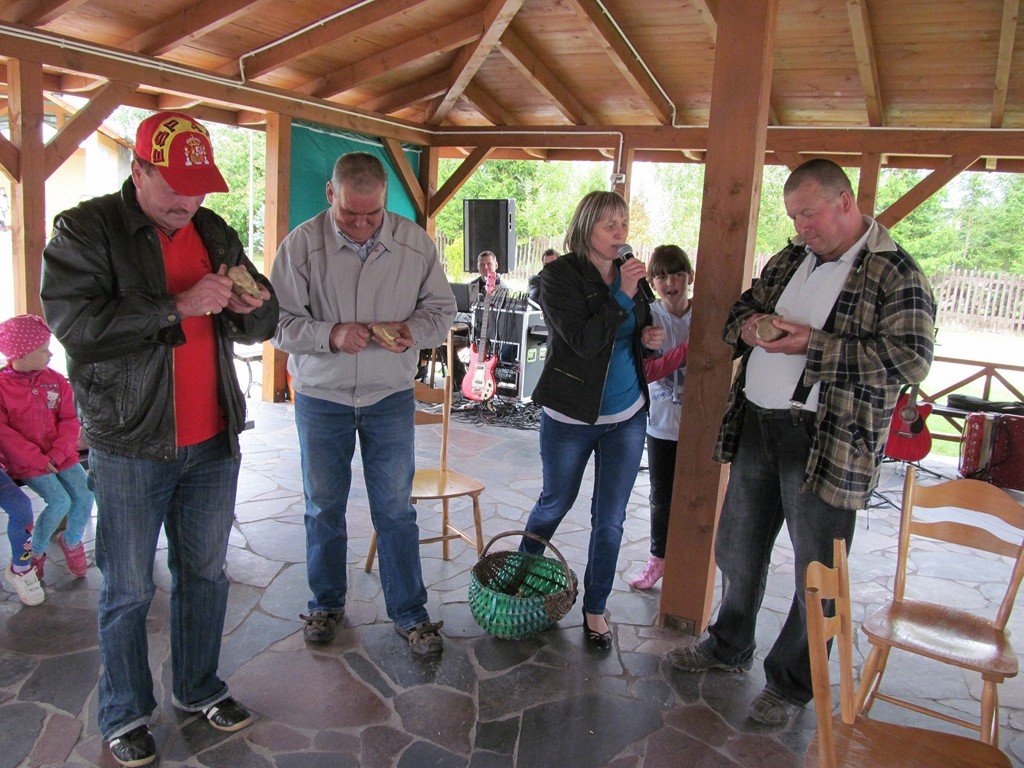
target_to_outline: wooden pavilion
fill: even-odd
[[[1021,27],[1019,0],[392,0],[5,0],[0,9],[0,96],[10,122],[10,140],[0,136],[0,168],[11,178],[17,310],[39,311],[40,256],[46,241],[44,182],[115,108],[186,109],[201,119],[263,130],[267,145],[266,269],[288,228],[290,139],[293,120],[308,121],[379,137],[428,231],[436,214],[486,158],[611,159],[614,185],[628,197],[631,165],[636,160],[706,164],[700,247],[700,301],[694,316],[684,409],[691,413],[720,414],[732,372],[730,350],[719,341],[723,318],[750,275],[763,163],[794,167],[809,156],[825,156],[860,170],[860,207],[890,227],[963,170],[1024,172],[1024,52],[1015,43]],[[727,471],[709,459],[719,420],[684,420],[676,474],[687,494],[675,499],[660,617],[667,623],[698,634],[708,621],[714,577],[712,547],[716,516]],[[932,171],[886,211],[873,211],[879,171],[899,167]],[[77,94],[90,100],[44,147],[41,129],[46,94]],[[263,396],[280,399],[285,391],[284,356],[267,346]],[[438,189],[437,162],[440,156],[464,158],[456,173]],[[423,148],[418,174],[403,156],[402,143]]]

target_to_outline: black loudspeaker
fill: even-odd
[[[491,251],[496,254],[498,261],[498,272],[503,274],[515,269],[516,262],[515,211],[515,199],[464,199],[464,271],[469,272],[477,272],[477,256],[484,251]]]

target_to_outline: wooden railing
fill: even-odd
[[[933,403],[933,415],[929,420],[928,427],[934,439],[959,442],[962,437],[966,412],[951,408],[946,405],[946,397],[953,393],[962,393],[997,401],[1012,400],[1024,401],[1024,366],[940,356],[935,356],[932,371],[920,390],[919,396],[922,401]],[[954,380],[947,382],[951,375]],[[977,391],[980,382],[981,392]]]

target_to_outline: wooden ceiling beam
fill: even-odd
[[[932,195],[963,171],[973,164],[978,157],[977,154],[952,156],[938,165],[932,172],[875,217],[878,223],[890,229],[914,210]]]
[[[515,124],[516,120],[512,113],[507,110],[484,88],[475,82],[470,82],[463,95],[483,117],[496,126],[506,126]]]
[[[401,88],[390,91],[360,104],[360,108],[368,111],[387,114],[429,98],[433,98],[445,92],[448,86],[448,74],[442,73],[424,79]]]
[[[10,181],[17,181],[20,177],[20,153],[18,148],[0,132],[0,168]]]
[[[10,4],[8,8],[0,12],[0,18],[6,21],[23,24],[27,26],[43,26],[52,22],[62,15],[71,11],[84,4],[88,0],[21,0]]]
[[[866,0],[846,0],[855,54],[867,112],[869,126],[884,126],[884,109],[878,74],[878,67],[873,35]]]
[[[561,78],[551,71],[547,64],[511,29],[507,29],[501,40],[501,51],[512,64],[543,94],[547,97],[570,123],[594,126],[598,121],[563,83]]]
[[[0,50],[10,57],[39,62],[58,68],[81,72],[111,80],[136,82],[143,86],[159,90],[194,95],[206,101],[242,109],[276,112],[293,117],[377,136],[385,136],[422,145],[431,143],[430,134],[419,126],[395,119],[382,120],[378,114],[362,114],[358,108],[347,107],[309,97],[297,98],[294,92],[256,83],[241,84],[215,81],[209,73],[181,64],[173,64],[160,60],[149,61],[139,54],[133,59],[126,59],[123,51],[91,43],[86,46],[78,45],[79,41],[49,33],[49,39],[27,38],[12,30],[0,27]]]
[[[428,111],[426,123],[438,124],[444,120],[455,106],[467,86],[475,76],[483,62],[498,44],[509,25],[525,0],[489,0],[484,11],[484,29],[480,38],[475,42],[465,47],[457,57],[450,71],[450,83],[447,91],[439,102]]]
[[[299,90],[317,97],[328,99],[357,85],[425,58],[459,48],[474,42],[482,36],[484,16],[478,13],[356,62],[301,86]]]
[[[267,0],[204,0],[179,10],[154,27],[148,29],[131,39],[125,46],[131,50],[151,56],[159,56],[167,53],[258,9]]]
[[[255,79],[294,60],[310,54],[325,46],[338,44],[339,40],[352,35],[367,27],[422,4],[431,0],[377,0],[348,13],[343,14],[317,25],[311,25],[294,37],[287,36],[271,47],[242,57],[246,80]],[[235,76],[242,74],[238,62],[233,62],[220,69],[220,73]]]
[[[164,93],[157,95],[156,100],[158,110],[163,111],[180,111],[194,108],[200,104],[202,100],[191,96],[186,96]]]
[[[992,128],[998,128],[1002,126],[1004,119],[1008,87],[1015,44],[1015,37],[1022,0],[1004,0],[1000,32],[1000,38],[994,87],[992,112],[990,124]]]
[[[672,122],[674,106],[662,92],[659,85],[627,43],[605,8],[592,0],[572,0],[571,5],[579,17],[587,26],[600,46],[629,85],[641,98],[660,123],[668,123]]]
[[[103,122],[113,111],[124,103],[125,98],[136,89],[135,83],[117,82],[109,82],[98,90],[84,107],[78,110],[67,124],[47,144],[44,149],[44,162],[47,179],[78,149],[79,145],[101,126]]]
[[[490,152],[490,148],[478,147],[471,151],[469,155],[441,187],[430,197],[428,215],[432,217],[449,202],[475,171],[486,159]]]
[[[43,88],[47,91],[61,91],[62,75],[47,73],[44,72],[42,76],[43,80]],[[0,62],[0,85],[9,87],[10,83],[7,66]]]
[[[382,145],[391,162],[392,166],[396,171],[403,186],[413,203],[418,219],[424,218],[426,211],[426,196],[421,186],[417,175],[406,156],[401,143],[393,139],[381,139]]]

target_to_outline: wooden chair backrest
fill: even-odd
[[[1024,506],[1002,489],[979,480],[958,479],[927,486],[917,484],[915,467],[908,466],[901,508],[901,522],[894,597],[897,601],[904,599],[906,584],[906,572],[911,534],[1008,557],[1014,561],[1013,569],[994,624],[1001,630],[1005,628],[1014,604],[1024,573]],[[915,509],[930,509],[951,508],[970,513],[971,521],[924,521],[915,516]],[[994,534],[984,526],[995,518],[1015,529],[1022,538],[1020,543],[1012,543]]]
[[[855,720],[855,695],[853,675],[852,626],[848,566],[846,547],[843,540],[835,539],[833,557],[834,565],[831,569],[819,562],[812,562],[807,568],[805,582],[806,612],[814,704],[818,726],[819,763],[822,768],[836,768],[836,759],[832,715],[832,697],[827,641],[835,637],[839,657],[841,714],[845,723],[852,724]],[[826,617],[826,601],[834,605],[834,616]]]
[[[430,406],[443,405],[440,413],[433,408],[426,410],[417,408],[415,414],[415,422],[417,426],[425,424],[441,424],[440,471],[445,471],[447,467],[447,453],[450,417],[453,388],[452,380],[453,364],[453,331],[449,329],[446,347],[447,351],[446,374],[443,388],[434,388],[425,383],[418,380],[414,382],[414,398],[418,404]]]

